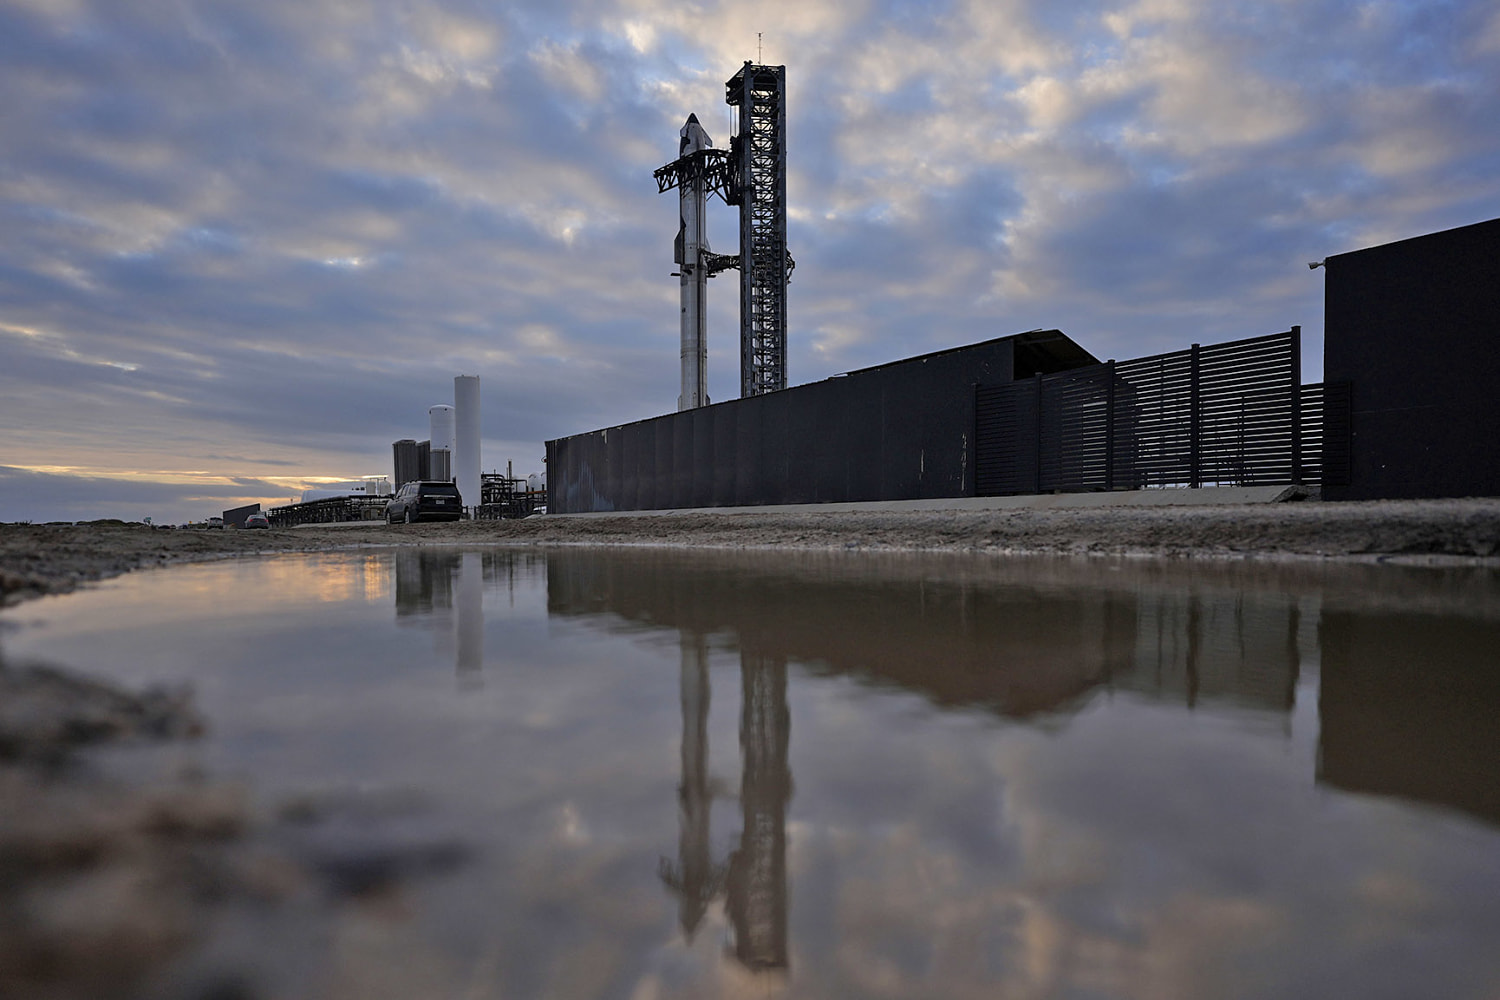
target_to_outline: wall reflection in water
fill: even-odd
[[[1317,613],[1317,597],[1268,586],[1244,591],[1237,580],[1163,584],[1144,569],[1124,575],[1074,563],[983,564],[984,573],[922,560],[860,561],[814,556],[693,557],[654,553],[557,552],[547,556],[549,614],[591,619],[607,628],[649,626],[677,630],[681,648],[681,771],[678,857],[661,863],[660,876],[679,898],[679,923],[690,941],[711,902],[722,895],[734,935],[733,953],[746,967],[766,971],[788,965],[787,809],[791,794],[788,662],[816,676],[847,676],[867,685],[918,693],[938,707],[980,710],[1013,720],[1063,716],[1105,691],[1193,706],[1213,702],[1282,719],[1294,705],[1303,647],[1316,639],[1302,622]],[[741,835],[728,859],[712,856],[708,650],[712,638],[737,646],[740,665]]]
[[[941,938],[927,909],[955,904],[942,925],[1015,959],[1008,974],[1024,979],[1042,954],[1175,955],[1178,945],[1220,956],[1233,952],[1209,918],[1254,913],[1264,933],[1303,937],[1330,922],[1355,941],[1365,903],[1325,912],[1327,900],[1393,883],[1379,836],[1351,846],[1371,870],[1364,880],[1324,882],[1309,857],[1340,857],[1344,846],[1324,843],[1322,806],[1276,784],[1257,747],[1289,747],[1297,719],[1307,753],[1273,753],[1299,782],[1439,807],[1500,825],[1500,606],[1495,576],[1409,572],[1389,567],[1318,567],[909,558],[575,550],[535,553],[404,550],[392,556],[397,620],[421,624],[449,643],[460,678],[480,678],[485,660],[484,598],[545,570],[548,617],[650,645],[670,635],[679,704],[676,852],[665,831],[656,876],[671,894],[682,939],[689,943],[707,926],[728,926],[732,964],[759,973],[829,976],[826,949],[898,953]],[[792,724],[804,746],[819,745],[809,701],[827,697],[850,717],[877,710],[891,696],[929,711],[889,740],[960,718],[978,726],[944,748],[957,760],[994,765],[965,739],[1036,752],[1035,771],[1017,755],[974,781],[977,793],[1003,797],[976,806],[977,821],[955,814],[969,782],[940,769],[941,756],[914,761],[909,774],[861,774],[878,764],[829,762],[804,750],[798,774],[817,791],[794,796]],[[896,901],[880,880],[903,865],[886,854],[870,819],[930,833],[961,884]],[[738,727],[738,787],[725,790],[712,774],[715,718]],[[788,826],[793,819],[835,868],[790,871]],[[864,722],[848,728],[868,755],[887,737]],[[620,728],[619,743],[639,748],[628,712],[593,724]],[[924,785],[944,785],[929,815],[910,821]],[[942,960],[915,958],[905,983],[939,975]],[[1217,724],[1158,740],[1153,736],[1201,714]],[[846,831],[847,857],[827,847],[833,827]],[[826,915],[845,897],[860,919]],[[892,804],[850,805],[865,794],[895,798]],[[974,982],[1001,975],[980,957]],[[739,810],[736,822],[713,807],[728,798]],[[1264,830],[1296,831],[1283,843],[1268,843]],[[921,853],[919,838],[896,853]],[[1339,839],[1367,831],[1342,825]]]
[[[1339,788],[1400,797],[1457,808],[1492,823],[1500,824],[1500,622],[1493,618],[1460,618],[1393,609],[1380,614],[1329,608],[1321,618],[1322,672],[1319,702],[1320,730],[1319,779]]]

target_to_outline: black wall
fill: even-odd
[[[1500,279],[1500,223],[1499,219],[1328,258],[1326,264],[1325,337],[1325,380],[1352,382],[1352,447],[1349,486],[1324,486],[1328,499],[1482,496],[1500,495]]]
[[[773,393],[718,404],[547,442],[550,511],[560,513],[618,510],[937,498],[973,495],[974,386],[1009,383],[1018,353],[1030,369],[1059,370],[1096,360],[1056,330],[1019,335],[905,360]]]
[[[262,506],[258,503],[222,511],[222,519],[226,528],[230,527],[243,528],[246,519],[250,514],[260,512]]]

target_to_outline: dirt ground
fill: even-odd
[[[517,521],[489,521],[387,526],[382,523],[261,530],[155,530],[142,526],[66,526],[0,525],[0,591],[8,603],[34,595],[68,590],[84,582],[169,563],[281,552],[412,544],[505,545],[612,545],[733,548],[856,549],[1004,553],[1134,554],[1183,558],[1231,558],[1248,557],[1452,559],[1465,562],[1500,559],[1500,498],[1344,503],[1299,502],[1274,504],[983,511],[776,512],[590,517],[535,517]]]
[[[130,784],[92,767],[90,749],[107,744],[191,740],[213,722],[199,718],[189,691],[128,691],[41,665],[8,663],[0,646],[0,996],[20,998],[249,998],[269,995],[336,996],[292,980],[251,982],[231,971],[256,957],[217,955],[203,944],[205,928],[230,923],[259,929],[239,936],[260,948],[279,935],[292,941],[377,900],[391,884],[462,860],[444,853],[406,854],[399,847],[360,855],[298,851],[300,831],[343,821],[378,830],[378,817],[350,816],[347,802],[307,802],[269,817],[256,810],[248,791],[209,775],[183,773]],[[1500,499],[1332,504],[1313,502],[1211,507],[1127,507],[1063,510],[682,514],[389,526],[381,524],[261,530],[162,530],[130,525],[0,525],[0,595],[7,605],[143,568],[282,552],[412,545],[629,546],[970,552],[980,559],[1011,553],[1156,556],[1172,558],[1398,561],[1500,566]]]

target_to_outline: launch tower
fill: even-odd
[[[674,259],[680,266],[682,309],[682,389],[679,410],[706,405],[706,279],[733,267],[741,270],[741,397],[786,389],[786,286],[795,263],[787,249],[785,125],[785,67],[747,63],[726,85],[726,103],[739,109],[739,130],[728,151],[716,149],[693,114],[680,130],[679,158],[653,172],[660,192],[680,190],[680,226]],[[740,255],[713,254],[707,243],[703,209],[707,192],[717,193],[727,204],[740,207]]]
[[[785,114],[785,67],[747,63],[726,84],[726,104],[739,109],[739,131],[731,140],[730,156],[732,179],[724,200],[740,207],[741,326],[741,395],[747,397],[787,387],[786,348],[786,285],[793,264],[787,250]]]

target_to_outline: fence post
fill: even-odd
[[[1291,481],[1293,485],[1302,485],[1303,480],[1302,463],[1302,427],[1300,370],[1301,366],[1300,336],[1301,332],[1301,325],[1293,325],[1290,332],[1291,371],[1290,375],[1291,401]]]
[[[1190,361],[1189,432],[1189,483],[1191,488],[1199,488],[1201,484],[1201,427],[1200,404],[1200,345],[1196,343],[1191,345]]]
[[[1112,491],[1114,486],[1115,440],[1115,404],[1116,400],[1115,385],[1115,372],[1116,364],[1113,358],[1105,364],[1106,389],[1105,402],[1106,406],[1105,423],[1105,456],[1104,487],[1105,491]]]

